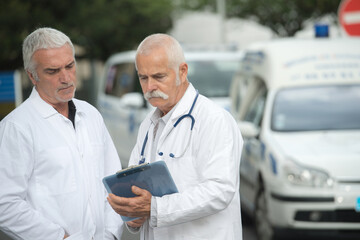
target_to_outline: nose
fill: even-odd
[[[157,87],[156,80],[154,80],[154,79],[150,77],[147,82],[147,91],[151,92],[152,91],[157,90]]]
[[[65,69],[61,69],[59,73],[59,79],[61,82],[62,83],[67,83],[71,82],[71,80],[69,72]]]

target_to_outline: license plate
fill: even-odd
[[[356,205],[355,208],[356,212],[360,212],[360,197],[357,197]]]

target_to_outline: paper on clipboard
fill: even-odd
[[[147,163],[130,167],[120,171],[115,174],[106,177],[102,180],[108,192],[116,195],[122,197],[135,197],[136,195],[132,193],[131,188],[134,185],[140,188],[145,189],[151,193],[154,196],[160,197],[168,194],[177,193],[178,191],[165,162],[163,161],[158,161],[151,163]],[[136,219],[131,217],[121,216],[124,222],[130,221]]]

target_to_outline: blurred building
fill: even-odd
[[[276,35],[270,29],[255,22],[254,21],[236,18],[227,19],[223,20],[220,14],[208,12],[187,12],[174,16],[174,28],[168,33],[184,44],[200,44],[207,45],[226,44],[235,45],[239,50],[256,41],[267,40],[272,38]]]

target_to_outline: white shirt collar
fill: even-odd
[[[43,118],[48,118],[56,114],[58,114],[57,110],[52,106],[43,100],[40,96],[35,87],[33,87],[32,91],[29,97],[29,100],[32,101],[33,105]],[[76,103],[77,102],[73,101],[77,109],[76,114],[83,112]]]

